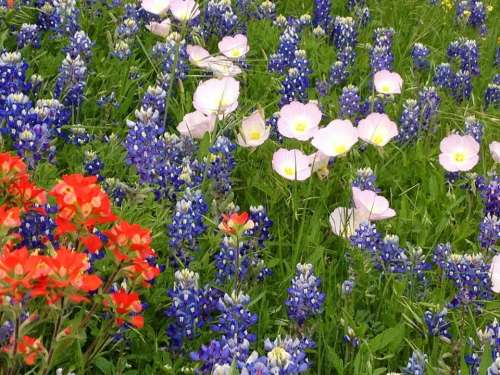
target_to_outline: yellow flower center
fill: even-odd
[[[381,85],[381,92],[385,94],[390,94],[391,92],[391,88],[389,84],[385,83]]]
[[[259,140],[261,137],[261,132],[257,130],[253,130],[255,131],[251,131],[249,135],[249,139],[252,140]]]
[[[457,162],[463,162],[465,159],[465,154],[462,152],[457,152],[453,155],[453,159]]]
[[[229,53],[231,57],[236,58],[240,57],[242,55],[242,51],[238,48],[236,48],[232,50],[231,49],[230,53]]]
[[[335,153],[340,154],[342,154],[346,152],[347,151],[347,147],[343,144],[339,145],[334,146],[334,149]]]
[[[384,136],[380,133],[382,132],[377,132],[372,136],[371,140],[373,143],[374,144],[380,146],[384,143]]]
[[[294,130],[299,133],[302,133],[306,131],[308,127],[308,123],[307,122],[303,120],[298,120],[294,125]]]
[[[295,168],[290,166],[284,168],[284,174],[291,177],[295,176]]]

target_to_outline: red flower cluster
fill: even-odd
[[[111,203],[108,196],[97,183],[97,177],[93,176],[85,177],[79,174],[65,175],[62,180],[51,190],[50,194],[56,199],[59,209],[56,219],[58,227],[58,234],[62,234],[84,230],[90,231],[94,228],[96,224],[102,224],[114,222],[116,217],[111,210]]]
[[[17,352],[23,356],[24,360],[27,365],[34,365],[38,357],[46,353],[46,349],[45,349],[41,340],[25,335],[19,339],[17,343]],[[13,342],[8,345],[2,349],[2,351],[8,353],[13,351],[15,345]]]
[[[221,223],[219,225],[219,229],[228,234],[234,235],[239,234],[243,232],[248,229],[252,229],[254,226],[253,220],[249,220],[249,216],[248,212],[244,212],[240,214],[238,213],[233,213],[229,215],[225,214],[221,215],[223,216]]]
[[[84,330],[87,322],[94,317],[99,307],[115,312],[115,323],[120,326],[126,322],[137,328],[143,327],[145,321],[141,315],[143,310],[139,294],[135,289],[147,286],[161,273],[156,261],[157,256],[151,245],[152,238],[150,231],[138,225],[119,220],[112,212],[111,202],[105,191],[98,185],[95,177],[87,177],[77,174],[63,176],[48,194],[30,181],[26,166],[20,158],[0,152],[0,201],[5,203],[0,205],[0,304],[18,314],[16,308],[25,308],[26,302],[35,299],[43,299],[47,304],[34,303],[37,309],[60,302],[60,310],[72,308],[71,303],[92,302],[93,306],[79,328]],[[46,250],[28,248],[21,245],[22,235],[19,229],[25,213],[35,211],[43,215],[49,215],[44,208],[48,198],[57,202],[57,211],[54,215],[56,225],[55,234],[56,243],[52,243],[47,239]],[[24,334],[31,324],[22,324],[18,329],[19,336],[11,339],[1,350],[12,355],[22,355],[26,364],[34,364],[41,353],[45,352],[41,341]],[[119,278],[126,282],[131,290],[109,291],[112,283]],[[66,332],[77,335],[81,333],[59,327],[56,336]],[[90,265],[90,257],[99,252],[98,260]],[[116,223],[109,231],[99,227],[111,223]],[[100,276],[101,260],[107,275]],[[49,318],[53,314],[37,314]],[[104,286],[102,279],[108,280]]]
[[[111,303],[106,303],[115,311],[116,315],[115,322],[121,326],[126,322],[131,324],[137,328],[142,328],[144,324],[144,318],[139,314],[143,309],[138,293],[134,292],[128,292],[123,289],[121,289],[111,294]]]

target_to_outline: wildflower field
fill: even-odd
[[[0,375],[191,374],[239,375],[333,374],[500,375],[500,2],[489,0],[0,0]]]

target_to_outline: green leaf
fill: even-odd
[[[115,373],[113,363],[102,357],[98,357],[94,362],[95,366],[101,370],[105,375],[111,375]]]
[[[405,332],[405,327],[403,323],[398,325],[387,329],[369,341],[369,346],[371,351],[374,352],[380,351],[384,349],[389,346],[393,349],[396,349],[400,344],[403,339]]]
[[[481,359],[479,371],[479,374],[486,374],[487,372],[488,367],[490,366],[493,361],[491,354],[490,346],[488,344],[484,349],[484,351]]]
[[[332,364],[335,369],[337,374],[339,375],[343,375],[344,371],[344,365],[343,360],[339,357],[333,347],[327,346],[328,354],[328,359]]]

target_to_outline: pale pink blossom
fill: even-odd
[[[330,157],[324,154],[320,151],[316,151],[316,152],[310,155],[309,156],[310,163],[312,170],[313,173],[316,172],[320,178],[324,178],[328,176],[329,172],[328,168],[330,159],[332,159]]]
[[[195,111],[187,114],[184,116],[183,121],[178,124],[177,129],[180,134],[197,139],[201,139],[207,132],[209,133],[213,131],[215,127],[216,118],[212,115],[208,116],[199,111]]]
[[[349,120],[334,120],[325,127],[318,130],[315,134],[311,144],[324,154],[328,156],[334,157],[342,155],[348,152],[357,141],[358,139],[357,130]]]
[[[317,104],[311,102],[306,104],[295,101],[282,107],[279,113],[279,117],[277,125],[279,133],[286,137],[297,139],[303,141],[308,140],[313,137],[318,129],[318,126],[321,120],[322,114]]]
[[[495,255],[492,259],[490,269],[490,275],[492,286],[491,288],[493,292],[498,293],[500,293],[500,255]]]
[[[239,59],[247,54],[249,50],[248,41],[246,36],[242,34],[238,34],[234,36],[225,36],[218,44],[219,51],[225,56],[229,58],[235,59]]]
[[[193,104],[195,109],[207,115],[215,114],[221,117],[234,111],[238,107],[239,87],[239,82],[231,77],[226,77],[219,79],[213,78],[199,84],[193,96]]]
[[[234,77],[242,72],[241,68],[235,64],[227,58],[223,56],[215,56],[217,57],[212,57],[207,60],[206,68],[214,74],[214,76],[219,78],[224,77]]]
[[[160,22],[150,22],[149,25],[145,25],[147,29],[154,34],[164,38],[168,36],[170,32],[171,28],[171,23],[170,21],[167,17],[166,19],[159,23]]]
[[[494,141],[489,145],[489,149],[492,157],[496,163],[500,163],[500,142]]]
[[[375,113],[371,113],[364,119],[359,122],[357,129],[359,138],[368,143],[378,146],[383,147],[393,138],[398,135],[398,131],[397,124],[391,120],[386,114]]]
[[[264,143],[269,137],[270,131],[270,127],[266,125],[263,110],[256,110],[249,116],[243,119],[239,134],[237,136],[237,140],[239,145],[243,147],[256,147]]]
[[[402,89],[403,81],[401,77],[398,73],[387,71],[389,70],[384,70],[377,72],[374,76],[374,85],[377,92],[383,94],[400,94]]]
[[[370,190],[362,190],[353,186],[352,190],[355,206],[358,211],[361,218],[371,221],[376,221],[394,217],[397,213],[389,207],[389,203],[387,199]]]
[[[193,0],[171,0],[170,5],[170,10],[172,14],[177,20],[182,22],[186,22],[198,16],[200,12],[198,4]]]
[[[336,235],[341,237],[348,238],[352,236],[358,228],[366,219],[360,214],[359,210],[354,208],[338,207],[329,215],[329,221],[331,226],[332,232]]]
[[[439,156],[439,162],[443,168],[450,172],[467,171],[471,170],[479,161],[479,155],[478,155],[480,147],[479,143],[470,135],[466,135],[462,136],[457,134],[451,134],[443,139],[440,144],[441,153]]]
[[[208,64],[210,60],[210,54],[207,50],[202,47],[198,45],[187,45],[186,49],[188,54],[190,63],[198,67],[203,68],[207,67]]]
[[[298,149],[288,150],[282,148],[278,150],[273,154],[272,165],[273,169],[280,175],[285,178],[291,180],[297,180],[302,181],[308,179],[311,175],[311,168],[308,156]]]
[[[171,1],[172,0],[142,0],[141,5],[142,8],[148,12],[157,15],[163,15],[168,11]]]

